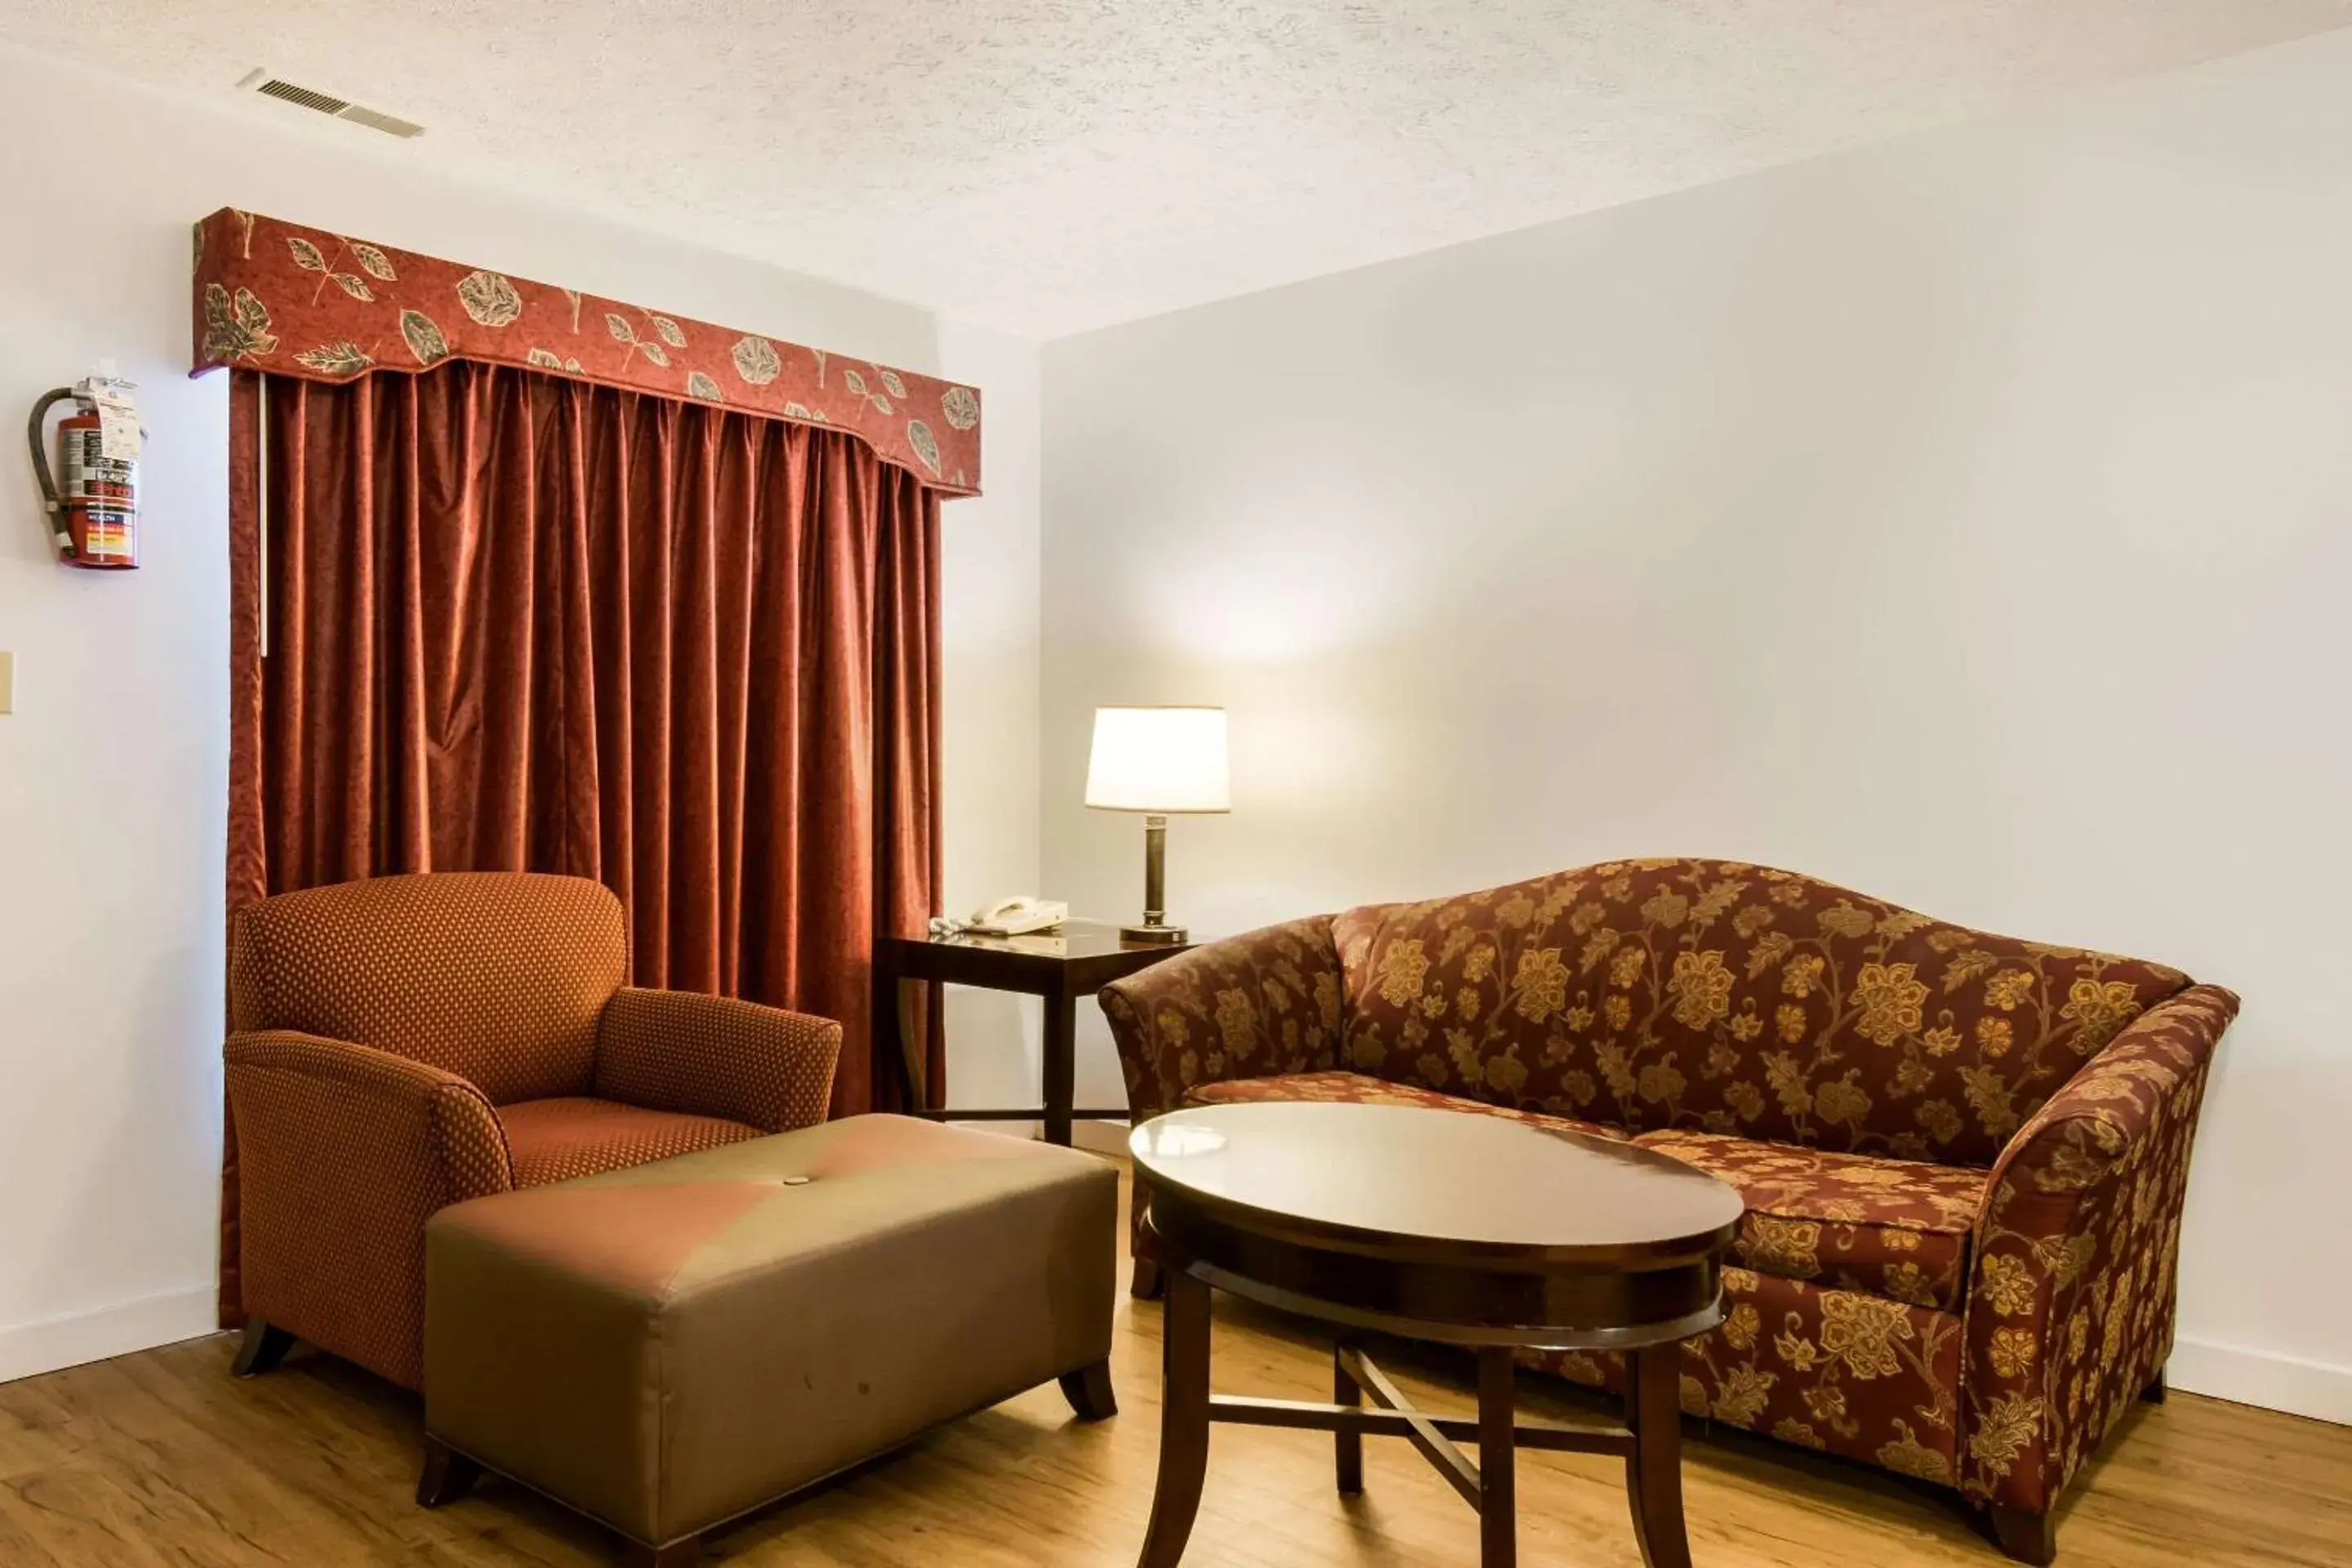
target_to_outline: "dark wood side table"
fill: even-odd
[[[1648,1568],[1690,1568],[1680,1489],[1680,1341],[1721,1322],[1720,1263],[1745,1206],[1734,1189],[1669,1157],[1595,1137],[1472,1113],[1370,1104],[1266,1102],[1178,1110],[1142,1124],[1129,1137],[1137,1180],[1150,1192],[1150,1223],[1168,1279],[1160,1461],[1140,1568],[1177,1568],[1202,1489],[1213,1422],[1333,1432],[1339,1489],[1360,1492],[1364,1436],[1407,1438],[1479,1514],[1482,1568],[1516,1568],[1515,1452],[1521,1447],[1612,1454],[1624,1458],[1635,1534]],[[1210,1386],[1210,1293],[1213,1287],[1336,1325],[1333,1403],[1215,1396]],[[1622,1351],[1627,1375],[1622,1426],[1521,1424],[1515,1414],[1515,1351],[1523,1348]],[[1479,1373],[1475,1418],[1436,1416],[1413,1407],[1353,1341],[1368,1331],[1475,1348]]]
[[[1047,1142],[1070,1145],[1074,1120],[1122,1120],[1129,1115],[1128,1108],[1077,1109],[1074,1105],[1076,1011],[1077,1002],[1108,984],[1187,950],[1187,944],[1123,942],[1115,925],[1074,920],[1050,931],[1013,937],[884,938],[877,945],[875,963],[877,993],[876,1026],[887,1037],[878,1043],[884,1058],[899,1062],[909,1092],[908,1104],[920,1107],[928,1097],[923,1053],[912,1043],[909,1017],[915,985],[927,983],[962,984],[1044,997],[1043,1103],[1042,1107],[921,1110],[914,1113],[934,1120],[981,1121],[1042,1120]]]

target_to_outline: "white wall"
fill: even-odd
[[[1042,447],[1039,347],[1032,342],[955,322],[941,323],[942,374],[983,386],[982,462],[986,495],[951,503],[943,530],[943,726],[949,777],[942,805],[943,908],[959,914],[1008,893],[1038,891],[1042,868],[1038,805]],[[964,1108],[1034,1105],[1040,1097],[1042,1014],[1037,999],[956,986],[947,991],[948,1104]]]
[[[1089,708],[1101,701],[1223,701],[1234,710],[1234,814],[1173,826],[1171,906],[1213,931],[1369,900],[1452,892],[1625,853],[1710,853],[1791,866],[1966,922],[2167,959],[2244,993],[2200,1140],[2185,1254],[2181,1384],[2352,1420],[2352,1232],[2331,1211],[2352,1184],[2352,1027],[2346,1018],[2352,742],[2343,718],[2352,626],[2352,34],[2340,34],[2008,117],[1047,345],[1044,804],[1047,887],[1105,913],[1137,900],[1136,824],[1078,807]],[[1087,1081],[1116,1081],[1097,1046]]]
[[[0,718],[0,1380],[210,1329],[216,1204],[226,732],[226,376],[187,381],[189,223],[230,204],[884,361],[976,378],[986,395],[992,496],[948,506],[946,584],[950,721],[945,772],[949,823],[1010,823],[1013,839],[966,855],[977,834],[959,826],[949,841],[950,888],[1035,880],[1035,354],[1013,342],[956,332],[913,307],[412,172],[394,142],[257,100],[204,103],[162,96],[0,46],[0,198],[9,242],[0,247],[0,412],[16,421],[40,390],[78,378],[103,355],[141,384],[145,425],[143,568],[136,574],[78,574],[49,561],[34,487],[12,433],[0,482],[0,647],[17,655],[17,712]]]

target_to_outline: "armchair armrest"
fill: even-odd
[[[1105,987],[1099,994],[1123,1068],[1132,1118],[1139,1122],[1177,1108],[1195,1085],[1226,1079],[1331,1070],[1339,1059],[1341,972],[1330,916],[1317,916],[1272,926],[1199,947]]]
[[[774,1132],[812,1126],[825,1120],[842,1037],[841,1025],[832,1020],[706,994],[624,987],[608,1001],[600,1022],[594,1077],[598,1095],[648,1109],[729,1119]]]
[[[2169,998],[2131,1022],[2023,1125],[1993,1164],[1975,1230],[1967,1318],[1960,1441],[1962,1490],[1979,1502],[2045,1514],[2108,1429],[2160,1371],[2172,1345],[2179,1237],[2193,1136],[2212,1055],[2240,1004],[2231,992],[2200,984]]]
[[[290,1031],[231,1034],[225,1047],[226,1088],[238,1143],[242,1288],[248,1310],[295,1334],[326,1344],[405,1386],[417,1386],[421,1374],[424,1223],[442,1205],[510,1189],[513,1176],[504,1134],[486,1097],[469,1081],[423,1063],[362,1046]]]

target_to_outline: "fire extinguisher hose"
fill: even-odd
[[[58,403],[74,398],[72,388],[59,387],[46,394],[35,402],[28,424],[27,439],[33,470],[43,495],[50,530],[60,554],[70,559],[74,549],[58,516],[62,505],[48,462],[45,440],[45,424],[48,410]]]

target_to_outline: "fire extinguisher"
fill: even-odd
[[[128,383],[107,376],[92,376],[72,387],[53,389],[36,401],[28,426],[30,454],[61,562],[86,569],[132,569],[138,565],[137,464],[142,437]],[[71,400],[75,410],[58,424],[62,459],[54,473],[49,465],[44,437],[47,416],[53,405]]]

